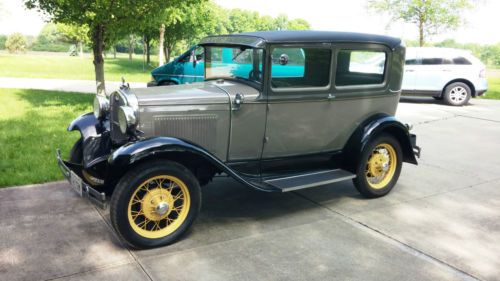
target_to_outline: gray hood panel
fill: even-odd
[[[201,82],[199,83],[170,86],[165,86],[146,88],[140,88],[130,89],[130,93],[135,94],[138,100],[139,106],[173,105],[223,104],[229,104],[229,97],[227,93],[212,83]]]

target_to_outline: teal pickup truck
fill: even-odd
[[[152,77],[152,81],[148,82],[147,87],[187,84],[204,81],[205,75],[205,50],[203,46],[196,45],[172,61],[157,68],[151,72]],[[304,66],[305,64],[304,55],[301,49],[293,49],[287,48],[285,49],[275,48],[271,54],[272,62],[272,71],[274,77],[297,77],[299,78],[304,76]],[[254,75],[251,72],[253,68],[252,63],[252,54],[245,49],[237,50],[230,48],[222,48],[221,58],[212,58],[211,64],[212,68],[216,66],[221,69],[226,68],[234,69],[234,76],[245,77]],[[259,68],[259,76],[262,71],[262,61]]]

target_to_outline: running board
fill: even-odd
[[[270,179],[264,180],[264,184],[265,183],[274,187],[284,192],[302,189],[324,185],[342,181],[352,179],[356,177],[356,175],[350,172],[340,169],[336,169],[334,170],[324,170],[322,171],[309,173]]]

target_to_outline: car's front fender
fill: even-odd
[[[225,173],[241,183],[250,187],[263,191],[278,191],[263,187],[239,174],[228,166],[222,161],[212,154],[204,149],[190,142],[176,138],[168,137],[153,137],[126,144],[113,152],[108,159],[108,177],[107,182],[111,182],[116,181],[120,178],[132,167],[138,164],[147,161],[153,161],[159,159],[168,159],[181,162],[190,161],[203,161],[203,164],[210,165],[220,172]]]
[[[109,130],[109,121],[100,121],[96,118],[92,112],[86,113],[78,117],[70,123],[67,129],[69,131],[73,131],[77,130],[81,133],[83,142],[90,137],[94,137],[99,135],[108,130]]]

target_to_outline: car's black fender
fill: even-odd
[[[417,165],[418,163],[415,155],[412,138],[416,137],[411,135],[407,126],[399,121],[394,116],[383,114],[378,114],[368,118],[358,126],[356,130],[352,134],[343,150],[344,168],[353,172],[364,149],[371,139],[383,133],[389,134],[395,137],[399,142],[403,151],[403,161],[406,162]]]
[[[105,120],[101,121],[96,118],[92,112],[90,112],[82,115],[73,120],[70,124],[67,129],[69,131],[73,131],[77,130],[81,133],[83,142],[90,137],[94,137],[100,135],[106,131],[109,131],[109,121]]]
[[[108,159],[108,176],[106,181],[110,185],[119,180],[130,168],[146,161],[161,159],[167,159],[172,160],[184,165],[189,169],[195,162],[204,166],[212,168],[214,172],[223,172],[243,184],[256,189],[270,192],[279,190],[273,190],[266,186],[262,186],[259,182],[241,175],[229,167],[221,160],[206,150],[193,143],[173,137],[153,137],[128,143],[122,146],[113,152]]]

